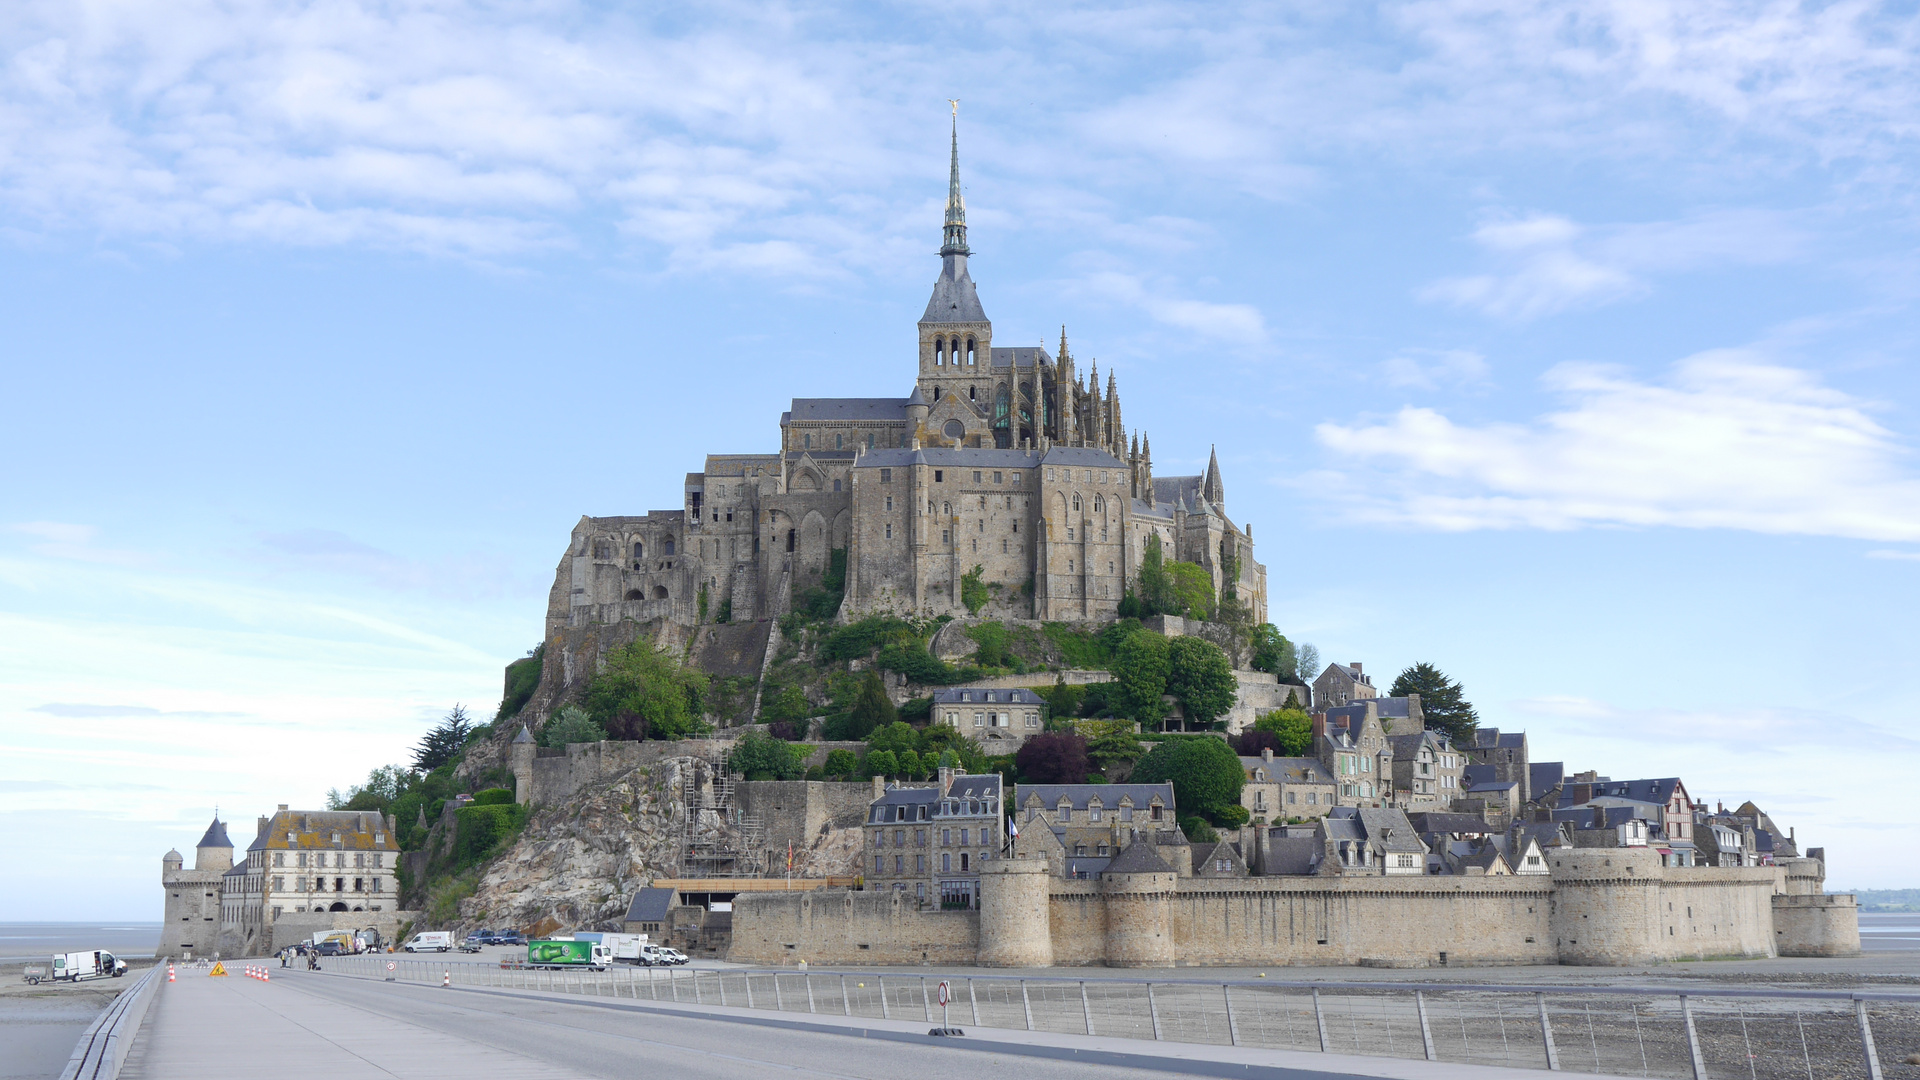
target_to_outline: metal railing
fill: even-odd
[[[1920,994],[1764,989],[1430,983],[1102,978],[785,969],[571,968],[547,970],[455,961],[353,957],[322,960],[324,969],[416,983],[467,985],[799,1013],[939,1024],[938,983],[949,982],[953,1024],[1063,1034],[1359,1055],[1686,1080],[1825,1080],[1844,1077],[1883,1080],[1876,1044],[1920,1048]]]

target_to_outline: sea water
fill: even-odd
[[[144,959],[153,956],[159,942],[162,924],[158,922],[123,921],[119,922],[0,922],[0,965],[47,961],[54,953],[105,949],[123,959]]]

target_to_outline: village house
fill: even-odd
[[[1337,805],[1381,807],[1390,799],[1392,775],[1392,750],[1379,717],[1371,711],[1339,710],[1314,714],[1315,747],[1318,758],[1335,777]]]
[[[1423,730],[1412,734],[1390,734],[1387,739],[1391,751],[1392,787],[1394,804],[1410,812],[1449,809],[1455,799],[1464,794],[1463,781],[1467,758],[1458,752],[1447,734],[1437,730]]]
[[[998,774],[970,775],[943,768],[934,787],[890,788],[869,805],[864,841],[867,888],[911,892],[918,901],[966,909],[977,905],[980,866],[1002,851],[1002,780]]]
[[[1274,756],[1270,748],[1257,757],[1242,756],[1240,760],[1245,774],[1240,800],[1255,825],[1288,820],[1318,818],[1335,805],[1336,782],[1324,763],[1314,758]]]
[[[1015,795],[1017,836],[1013,846],[1017,856],[1048,858],[1056,877],[1092,877],[1104,871],[1112,858],[1140,838],[1185,843],[1176,824],[1172,784],[1134,784],[1017,785]]]
[[[1023,688],[987,688],[963,686],[937,689],[933,695],[932,710],[937,721],[975,739],[989,757],[1015,753],[1031,737],[1043,731],[1047,717],[1046,701],[1032,690]]]
[[[1377,692],[1368,676],[1363,673],[1361,662],[1353,662],[1347,665],[1330,664],[1312,684],[1313,701],[1321,708],[1345,705],[1357,699],[1377,697]]]

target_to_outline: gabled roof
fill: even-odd
[[[1153,478],[1153,492],[1156,503],[1171,505],[1188,512],[1195,512],[1204,501],[1200,496],[1204,479],[1201,475],[1190,476],[1157,476]]]
[[[1315,872],[1317,861],[1325,855],[1318,839],[1308,837],[1269,836],[1266,873],[1270,875],[1309,875]]]
[[[650,887],[638,890],[625,916],[625,922],[664,922],[677,894],[677,890],[672,888]]]
[[[788,416],[793,421],[873,421],[904,420],[908,399],[884,398],[793,398]]]
[[[1600,799],[1619,799],[1634,802],[1663,805],[1672,799],[1677,789],[1684,788],[1678,777],[1659,778],[1619,781],[1605,780],[1591,784],[1568,785],[1563,788],[1560,803],[1562,807],[1579,805],[1584,802]]]
[[[990,813],[997,818],[1000,813],[1002,778],[998,773],[966,774],[953,777],[947,793],[948,798],[987,800],[993,804],[989,809]]]
[[[1330,721],[1336,716],[1363,716],[1371,709],[1375,715],[1381,718],[1407,718],[1411,716],[1412,698],[1403,697],[1378,697],[1357,699],[1344,705],[1334,706],[1326,709]]]
[[[1055,445],[1048,449],[1043,459],[1043,464],[1054,465],[1080,466],[1113,469],[1126,467],[1121,461],[1106,451],[1089,447],[1070,447]]]
[[[1256,756],[1241,756],[1240,760],[1250,779],[1254,768],[1266,768],[1270,782],[1293,783],[1320,783],[1331,784],[1335,782],[1332,775],[1318,759],[1305,757],[1275,757],[1270,760]]]
[[[1533,798],[1538,799],[1563,782],[1565,773],[1563,762],[1533,762],[1528,765],[1529,790]]]
[[[1464,834],[1468,833],[1487,834],[1497,831],[1481,817],[1476,815],[1440,812],[1414,812],[1407,815],[1414,827],[1422,833]]]
[[[1157,854],[1157,844],[1136,842],[1129,845],[1111,860],[1105,869],[1105,874],[1142,873],[1172,873],[1172,868]]]
[[[1476,728],[1473,749],[1522,749],[1526,743],[1525,731],[1504,733],[1499,728]]]
[[[995,347],[990,350],[991,365],[996,368],[1026,368],[1051,365],[1054,360],[1043,348],[1027,347],[1004,348]]]

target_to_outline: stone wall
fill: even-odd
[[[557,806],[586,786],[674,757],[696,757],[715,764],[722,763],[735,742],[730,739],[695,739],[687,740],[607,741],[573,744],[561,748],[542,748],[530,755],[525,747],[515,763],[518,802],[542,806]]]
[[[729,962],[763,965],[789,965],[797,962],[849,964],[972,964],[978,955],[978,911],[923,909],[909,893],[897,891],[821,890],[802,892],[742,893],[735,898]]]
[[[359,930],[372,927],[380,932],[383,943],[398,946],[397,935],[401,927],[418,920],[422,912],[402,910],[385,912],[341,912],[337,913],[301,912],[284,914],[267,926],[261,949],[262,955],[269,955],[308,939],[315,933],[330,930]]]
[[[864,782],[783,781],[749,781],[739,785],[737,799],[741,812],[759,817],[763,828],[764,848],[775,853],[784,850],[790,841],[798,849],[808,849],[830,829],[859,828],[865,821],[868,806],[873,797],[872,784]]]
[[[1777,895],[1771,898],[1776,952],[1781,956],[1808,956],[1827,957],[1860,955],[1860,948],[1856,897],[1850,894],[1835,895]]]
[[[1311,689],[1303,685],[1281,684],[1273,674],[1247,669],[1235,669],[1237,687],[1235,703],[1225,716],[1227,733],[1237,734],[1251,727],[1260,715],[1285,707],[1291,693],[1296,699],[1296,707],[1304,709],[1310,705]]]

